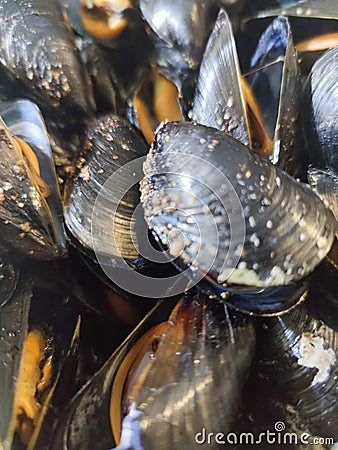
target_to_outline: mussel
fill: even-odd
[[[154,33],[154,42],[157,53],[156,55],[157,63],[164,75],[175,83],[179,91],[184,98],[184,108],[186,112],[189,108],[188,106],[191,102],[198,69],[208,37],[216,18],[217,10],[215,3],[204,0],[189,0],[182,3],[178,1],[167,2],[163,0],[158,1],[150,0],[140,0],[140,7],[142,14]]]
[[[210,300],[199,292],[194,291],[178,300],[163,300],[154,309],[71,402],[56,434],[54,448],[72,449],[93,447],[102,449],[115,444],[120,448],[136,447],[150,449],[181,447],[190,448],[196,443],[195,437],[205,426],[212,430],[229,430],[239,408],[241,391],[249,370],[255,340],[253,324],[250,320],[238,314],[231,314],[223,304]],[[99,444],[96,439],[98,423],[104,432]],[[85,420],[89,426],[81,428]]]
[[[127,173],[118,177],[119,171],[125,164],[145,155],[147,151],[147,146],[141,134],[126,120],[113,115],[109,115],[97,120],[88,132],[88,137],[84,147],[84,152],[79,161],[79,166],[74,178],[69,184],[67,188],[64,211],[65,222],[72,241],[82,251],[90,256],[95,257],[94,251],[105,258],[107,264],[113,266],[119,266],[119,260],[124,259],[130,264],[136,266],[142,266],[137,247],[137,238],[134,226],[135,219],[134,211],[139,201],[138,185],[129,186],[130,182],[127,175],[137,180],[137,174]],[[117,173],[111,184],[108,179]],[[112,214],[116,208],[116,215]]]
[[[0,310],[1,334],[1,400],[0,443],[1,448],[8,450],[12,448],[12,441],[17,448],[19,438],[16,433],[20,433],[20,438],[30,450],[34,448],[43,422],[50,414],[49,410],[54,400],[54,395],[62,373],[69,357],[73,355],[78,344],[79,322],[77,310],[69,298],[61,298],[56,294],[52,293],[46,303],[46,291],[36,288],[34,280],[25,273],[21,276],[16,289],[11,298]],[[69,326],[67,330],[63,329],[66,322]],[[65,376],[71,376],[75,373],[68,372]],[[72,388],[68,386],[68,394]]]
[[[258,322],[258,358],[260,362],[258,369],[259,373],[274,387],[272,391],[275,398],[282,403],[288,405],[294,420],[302,431],[308,431],[315,436],[330,437],[333,441],[338,441],[337,404],[338,385],[337,368],[338,350],[337,346],[338,338],[336,323],[338,309],[331,305],[323,307],[323,312],[318,303],[319,298],[313,298],[284,316]],[[326,301],[325,296],[321,300]],[[331,310],[328,316],[327,310]]]
[[[144,165],[145,176],[141,184],[141,197],[148,225],[163,245],[169,247],[169,252],[180,260],[185,267],[190,265],[190,275],[202,273],[219,286],[242,285],[264,287],[284,285],[303,278],[317,266],[332,246],[337,224],[332,214],[312,191],[305,185],[294,180],[285,173],[258,155],[254,154],[237,141],[217,130],[193,123],[180,122],[163,124],[158,130],[151,150]]]
[[[1,105],[1,141],[0,146],[1,158],[0,215],[1,239],[5,244],[31,255],[41,258],[48,259],[57,257],[66,253],[66,245],[63,228],[59,189],[47,134],[42,117],[36,105],[27,100],[20,100],[13,103]]]
[[[221,10],[205,51],[199,74],[192,112],[193,120],[204,125],[216,127],[237,139],[255,151],[269,157],[272,162],[294,176],[304,175],[303,148],[300,138],[299,106],[301,98],[299,72],[290,26],[287,18],[279,17],[268,27],[261,37],[251,61],[251,65],[246,74],[242,75],[239,64],[236,46],[230,22],[225,11]]]
[[[27,97],[36,102],[45,114],[49,113],[64,125],[71,123],[80,123],[93,115],[95,108],[91,85],[78,53],[69,27],[64,20],[61,10],[57,1],[46,2],[39,0],[28,1],[22,0],[7,1],[3,0],[1,4],[0,47],[0,58],[1,72],[7,81],[1,90],[5,96]]]

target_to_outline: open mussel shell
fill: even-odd
[[[193,123],[180,122],[163,124],[158,130],[151,150],[144,165],[145,176],[141,183],[141,199],[145,212],[145,217],[149,227],[164,246],[168,247],[170,254],[176,258],[192,277],[201,272],[219,286],[228,287],[242,285],[260,288],[284,285],[301,279],[311,272],[325,256],[332,246],[337,225],[333,215],[310,188],[294,180],[285,173],[229,136],[217,130]]]
[[[220,303],[210,300],[201,293],[195,292],[182,297],[179,301],[164,300],[153,310],[72,401],[57,431],[54,448],[89,448],[108,448],[120,444],[119,448],[127,448],[138,443],[140,448],[166,449],[175,447],[190,448],[197,432],[201,431],[204,426],[212,430],[229,430],[239,408],[241,391],[248,374],[254,348],[255,337],[252,322],[240,315],[233,315]],[[101,429],[101,440],[97,442],[97,426]]]
[[[261,113],[266,131],[273,142],[272,151],[270,159],[273,163],[293,176],[304,178],[306,166],[303,162],[305,158],[301,136],[301,124],[299,116],[301,97],[300,73],[297,61],[297,57],[289,22],[287,18],[280,16],[273,21],[261,36],[254,54],[251,59],[250,68],[245,78],[251,87]]]
[[[20,0],[12,2],[4,2],[2,6],[2,24],[0,32],[3,45],[0,50],[1,71],[7,79],[7,92],[11,95],[28,97],[37,103],[44,113],[49,112],[53,117],[57,117],[65,124],[82,122],[93,115],[95,107],[90,83],[75,46],[74,39],[68,26],[65,22],[59,5],[57,1],[47,3],[42,0]]]
[[[304,101],[305,109],[308,113],[304,117],[303,128],[307,141],[309,161],[318,167],[331,169],[337,176],[338,172],[338,150],[337,152],[338,139],[338,46],[324,53],[314,64],[309,75],[304,93]]]
[[[1,383],[1,401],[0,442],[1,448],[11,450],[13,438],[15,449],[19,443],[20,437],[14,433],[19,430],[21,437],[30,450],[34,447],[44,419],[48,416],[60,375],[69,357],[73,353],[76,346],[79,329],[79,322],[77,310],[68,297],[61,298],[58,294],[43,291],[36,288],[33,279],[23,275],[20,279],[16,290],[7,304],[0,308],[1,336],[1,358],[2,362],[0,371]],[[63,326],[67,322],[67,329]],[[70,372],[66,376],[73,376]]]
[[[311,298],[288,314],[277,318],[261,320],[258,324],[258,355],[259,363],[258,370],[261,377],[265,377],[273,389],[273,396],[293,411],[298,423],[298,428],[308,430],[314,435],[325,437],[338,440],[337,404],[338,380],[337,373],[338,341],[337,318],[337,306],[330,305],[328,309],[324,304],[323,309],[319,300],[326,301],[325,294],[323,298]]]
[[[80,166],[73,180],[66,189],[66,195],[64,211],[65,220],[71,241],[78,248],[90,257],[95,258],[95,254],[100,255],[107,265],[119,267],[119,261],[124,260],[133,267],[140,267],[144,266],[144,259],[140,258],[137,246],[138,239],[137,234],[136,219],[134,213],[139,201],[139,194],[137,181],[141,178],[141,163],[136,162],[138,158],[144,157],[147,151],[147,146],[141,134],[125,119],[114,116],[106,116],[98,120],[89,131],[83,156],[80,160]],[[145,223],[141,231],[147,234],[147,229]],[[144,223],[142,215],[138,214],[140,221]],[[128,163],[132,163],[132,168],[128,167]]]
[[[201,124],[219,129],[239,140],[245,145],[249,145],[250,140],[249,137],[250,130],[246,111],[246,107],[241,84],[241,75],[237,52],[231,24],[230,20],[225,10],[221,9],[210,37],[205,50],[199,73],[197,85],[194,97],[194,102],[191,116],[193,120]]]
[[[152,46],[138,12],[134,9],[129,1],[121,2],[97,2],[98,7],[95,8],[94,2],[85,2],[93,8],[88,8],[87,13],[93,12],[92,27],[96,21],[98,33],[102,29],[100,20],[95,21],[95,15],[100,16],[99,9],[99,3],[109,12],[109,3],[113,3],[111,12],[114,16],[114,5],[124,7],[127,14],[117,14],[117,21],[112,20],[112,30],[117,27],[113,24],[120,22],[126,26],[116,38],[106,39],[97,39],[85,29],[80,12],[80,6],[81,0],[60,0],[61,4],[71,23],[72,27],[76,34],[76,43],[83,61],[92,80],[95,101],[98,113],[113,112],[125,113],[125,100],[138,88],[152,51]],[[107,20],[107,15],[103,13],[101,17]]]
[[[22,280],[17,289],[10,302],[0,309],[1,335],[0,346],[1,344],[1,358],[0,375],[1,381],[0,385],[1,389],[1,401],[2,403],[0,421],[0,445],[5,450],[10,450],[13,438],[15,426],[15,422],[12,418],[14,408],[13,401],[15,393],[15,380],[19,371],[21,358],[25,337],[28,331],[28,323],[26,319],[29,313],[30,305],[32,294],[32,280]]]
[[[61,201],[50,146],[43,120],[36,105],[26,100],[21,100],[16,102],[2,105],[1,112],[3,119],[1,123],[1,144],[0,142],[2,181],[0,187],[0,215],[1,239],[5,244],[37,258],[50,259],[63,255],[66,251],[66,244],[63,230]]]
[[[176,84],[179,90],[189,103],[189,99],[193,94],[198,68],[202,59],[203,51],[217,15],[217,11],[214,3],[203,0],[188,0],[183,3],[177,0],[169,2],[162,0],[140,0],[139,5],[144,18],[154,32],[154,39],[157,52],[157,62],[164,74]]]

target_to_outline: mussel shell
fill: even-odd
[[[172,448],[175,444],[189,449],[188,443],[202,427],[203,419],[211,426],[229,430],[239,406],[239,399],[242,386],[247,376],[254,348],[254,335],[252,323],[239,315],[235,317],[220,304],[196,294],[190,301],[181,301],[174,323],[168,329],[159,346],[158,361],[155,352],[154,361],[154,369],[148,372],[149,376],[140,389],[140,396],[136,404],[143,410],[144,417],[134,422],[135,430],[131,430],[131,443],[136,444],[141,437],[142,448]],[[123,373],[118,374],[119,369],[127,356],[141,337],[153,326],[166,321],[177,300],[166,300],[159,304],[136,329],[100,370],[77,395],[70,404],[55,436],[55,448],[89,449],[93,447],[103,449],[114,444],[109,421],[108,412],[112,387],[116,379],[122,377]],[[97,426],[101,426],[102,436],[98,444],[96,434]],[[114,421],[114,412],[123,406],[116,403],[111,413]],[[164,408],[172,414],[163,421]],[[188,399],[192,396],[194,407],[190,406]],[[142,403],[142,397],[148,398],[148,403]],[[113,403],[119,402],[119,398],[112,398]],[[140,434],[133,434],[139,428]],[[124,374],[123,384],[128,374]],[[176,331],[176,326],[183,334]],[[210,404],[210,396],[214,400]]]
[[[307,138],[308,150],[310,162],[321,168],[330,168],[336,175],[338,172],[338,153],[337,149],[338,143],[338,53],[338,46],[324,53],[314,64],[309,75],[304,93],[304,102],[307,113],[304,117],[304,133]]]
[[[34,104],[29,104],[37,115],[30,125],[32,132],[29,137],[38,158],[39,167],[48,184],[50,194],[45,199],[27,165],[17,142],[1,119],[1,139],[0,145],[1,159],[1,174],[2,172],[0,215],[1,239],[4,243],[25,253],[39,258],[48,259],[58,257],[64,254],[66,250],[62,224],[60,214],[57,184],[54,168],[51,163],[50,147],[43,132],[43,123]],[[19,123],[11,122],[11,126],[18,129],[18,123],[24,124],[25,120],[22,121],[22,115],[19,119]],[[21,132],[26,136],[26,132]]]
[[[268,378],[269,382],[274,386],[274,396],[285,404],[289,404],[295,411],[299,417],[299,421],[314,434],[324,437],[328,436],[336,440],[338,439],[337,412],[337,394],[338,390],[337,363],[338,351],[337,344],[338,340],[337,321],[328,320],[321,308],[318,298],[313,298],[282,317],[258,322],[259,332],[259,351],[260,365],[258,369],[261,375]],[[335,315],[337,319],[337,308]]]
[[[59,186],[55,170],[54,162],[48,135],[43,118],[37,106],[33,103],[27,100],[20,99],[14,102],[5,102],[0,105],[0,115],[10,131],[14,136],[22,139],[30,146],[38,160],[41,177],[48,186],[50,191],[49,195],[46,199],[52,218],[52,223],[59,241],[59,245],[66,249],[66,243],[64,235],[63,217]]]
[[[160,322],[163,314],[169,313],[177,301],[165,301],[160,315],[154,313],[158,308],[158,303],[140,323],[129,337],[125,341],[113,354],[102,367],[81,389],[71,401],[61,419],[53,439],[51,449],[73,450],[98,449],[104,449],[111,448],[114,442],[109,416],[110,395],[111,389],[111,383],[124,357],[142,335],[146,331]],[[100,429],[100,440],[98,443],[97,434],[97,429]]]
[[[1,68],[18,86],[17,90],[23,90],[26,96],[37,102],[43,111],[47,111],[60,118],[67,124],[81,121],[92,116],[95,109],[91,86],[76,49],[71,31],[65,22],[58,1],[46,2],[42,0],[15,0],[10,2],[2,1],[2,17],[0,33],[2,43],[0,51]]]
[[[169,2],[162,0],[140,0],[139,5],[142,13],[146,21],[154,32],[154,42],[157,53],[157,62],[166,77],[174,82],[184,98],[184,109],[188,109],[192,99],[197,75],[197,71],[202,59],[203,51],[217,15],[217,10],[214,3],[204,0],[187,0],[183,3],[177,0]]]
[[[210,37],[205,50],[199,73],[192,112],[192,119],[198,123],[216,128],[229,134],[240,141],[245,145],[249,145],[249,127],[245,103],[241,86],[241,75],[235,42],[230,20],[225,11],[221,9]]]
[[[260,108],[267,132],[273,140],[273,148],[270,160],[276,165],[294,177],[305,178],[305,157],[301,135],[301,124],[299,114],[301,102],[301,83],[296,51],[294,47],[292,34],[288,18],[280,16],[271,23],[261,36],[251,60],[249,72],[246,78],[252,88]]]
[[[233,289],[230,287],[225,290],[220,288],[213,283],[211,292],[215,295],[215,290],[229,307],[244,313],[256,316],[279,316],[286,313],[307,299],[308,293],[309,280],[305,279],[297,282],[292,282],[284,286],[273,287],[262,289],[257,289],[255,293],[251,288],[242,288],[234,287]],[[208,292],[208,286],[203,288]]]
[[[239,142],[217,130],[192,123],[165,123],[158,131],[144,167],[145,177],[141,184],[141,197],[148,225],[164,246],[169,246],[169,252],[180,260],[184,267],[192,266],[188,272],[193,277],[196,272],[208,273],[215,282],[225,287],[231,284],[264,287],[283,285],[301,279],[318,265],[332,246],[337,225],[332,214],[308,187],[296,181],[261,157],[251,152]]]
[[[2,401],[0,420],[0,445],[5,450],[9,450],[11,447],[14,431],[15,424],[12,420],[13,408],[14,410],[13,400],[15,392],[15,381],[20,368],[21,354],[28,329],[28,323],[27,318],[29,314],[33,285],[32,279],[22,279],[19,284],[16,291],[10,301],[0,309],[1,338],[0,340],[1,356],[0,375],[1,403]]]
[[[134,376],[126,389],[124,403],[131,404],[141,414],[135,418],[135,411],[130,411],[130,417],[126,416],[123,422],[128,429],[131,418],[133,428],[131,441],[137,441],[138,437],[144,448],[160,448],[165,449],[181,447],[189,448],[197,432],[204,428],[214,432],[221,428],[224,432],[230,431],[234,420],[240,408],[241,391],[248,374],[254,348],[254,335],[251,321],[238,314],[232,314],[223,305],[213,301],[199,292],[187,294],[185,298],[178,303],[169,319],[170,325],[160,338],[151,361],[145,354],[140,363],[132,365],[131,372],[142,369],[142,382]],[[122,428],[121,445],[126,444],[123,440],[124,429]],[[128,440],[128,431],[125,436]]]
[[[147,146],[140,132],[125,119],[110,115],[98,120],[88,132],[84,153],[80,162],[81,166],[74,178],[67,187],[64,211],[65,221],[73,244],[89,256],[94,257],[94,251],[105,259],[107,265],[114,265],[118,267],[121,257],[133,266],[140,267],[144,266],[144,261],[139,258],[138,250],[133,242],[137,242],[134,211],[139,202],[139,193],[137,183],[129,189],[130,179],[128,175],[137,179],[137,174],[126,173],[126,179],[122,176],[116,176],[113,183],[104,184],[126,164],[146,154]],[[116,215],[112,218],[112,211],[116,205]],[[95,206],[95,224],[92,220]],[[118,200],[120,193],[122,202]],[[143,229],[146,233],[146,225]]]
[[[338,221],[338,176],[329,170],[317,169],[313,167],[309,167],[308,172],[308,179],[310,184],[312,188],[319,196],[328,206],[332,211]]]

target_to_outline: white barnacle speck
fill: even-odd
[[[25,233],[29,233],[31,229],[31,227],[29,222],[26,222],[20,225],[21,230]]]
[[[206,139],[202,138],[200,140],[200,144],[202,144],[202,145],[206,143]]]
[[[256,225],[256,221],[254,217],[252,216],[250,216],[248,220],[249,220],[249,223],[251,227],[255,227]]]
[[[281,181],[280,177],[276,177],[276,178],[275,182],[277,187],[280,187],[281,185]]]
[[[2,187],[3,191],[8,191],[12,189],[13,189],[13,185],[9,182],[4,182]]]
[[[227,121],[230,120],[231,116],[231,113],[228,111],[227,110],[224,114],[223,118]]]
[[[235,130],[238,126],[238,124],[236,123],[230,123],[228,126],[228,131],[231,132]]]
[[[270,277],[266,280],[266,284],[267,286],[272,285],[281,285],[286,284],[287,280],[286,281],[286,276],[284,272],[280,267],[276,266],[275,266],[271,269],[270,273]]]
[[[266,223],[266,228],[271,229],[273,227],[273,223],[272,220],[268,220]]]
[[[305,233],[300,233],[299,240],[302,242],[304,242],[306,238],[306,237]]]
[[[172,236],[170,232],[169,239],[169,248],[170,254],[176,258],[181,254],[185,247],[185,245],[184,238],[180,235],[176,237],[177,236]]]
[[[311,383],[312,387],[318,383],[324,383],[330,378],[331,369],[336,365],[336,356],[335,351],[331,348],[325,349],[324,344],[325,342],[323,338],[319,336],[313,336],[311,333],[307,332],[302,334],[299,350],[299,356],[298,363],[303,366],[310,368],[316,368],[317,372]]]
[[[247,265],[245,261],[243,261],[238,264],[238,269],[241,270],[245,270],[247,267]]]
[[[32,80],[33,80],[34,74],[32,69],[30,68],[26,71],[26,75],[27,79]]]
[[[327,243],[327,238],[325,237],[319,237],[317,240],[316,244],[319,249],[321,249],[325,247],[326,247]]]
[[[250,242],[252,242],[253,243],[255,247],[259,247],[260,243],[260,239],[258,237],[256,233],[253,233],[250,238]]]
[[[234,104],[234,100],[233,96],[229,96],[227,103],[227,106],[230,108],[232,108]]]
[[[218,118],[216,121],[216,122],[218,126],[222,126],[223,121],[222,118]]]
[[[250,179],[251,175],[251,171],[249,170],[247,170],[246,174],[245,172],[245,177],[246,179]]]
[[[318,259],[321,260],[325,257],[325,253],[321,248],[317,253]]]
[[[243,262],[238,265],[238,268],[232,269],[224,269],[219,275],[217,279],[218,283],[224,283],[226,280],[230,285],[231,283],[238,284],[244,284],[250,286],[256,286],[261,287],[265,286],[264,281],[260,279],[255,271],[247,268],[245,262]]]

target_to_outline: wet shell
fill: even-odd
[[[317,301],[325,299],[313,298],[288,314],[278,318],[259,322],[259,351],[260,365],[258,369],[261,376],[267,377],[269,381],[274,387],[274,396],[294,410],[302,427],[309,428],[314,435],[323,436],[329,436],[337,441],[338,437],[337,404],[338,386],[337,382],[338,332],[333,319],[337,317],[337,311],[332,310],[332,304],[330,315],[325,317],[325,312],[328,308],[324,307],[324,311],[320,311]]]
[[[62,255],[67,251],[62,222],[62,212],[56,175],[47,134],[42,117],[36,105],[26,100],[21,100],[16,102],[2,105],[1,113],[6,124],[1,119],[0,130],[1,135],[0,150],[1,157],[0,208],[0,216],[1,238],[4,243],[28,254],[41,258],[48,259]],[[22,143],[29,144],[30,157],[23,154]],[[10,131],[15,134],[15,139]]]
[[[263,117],[265,127],[273,142],[273,146],[270,160],[276,165],[294,177],[305,178],[305,158],[303,141],[301,135],[301,125],[299,114],[301,103],[301,83],[296,51],[293,42],[293,36],[288,18],[280,16],[273,21],[261,36],[254,54],[251,59],[250,68],[246,78],[252,89]]]
[[[261,18],[265,17],[276,16],[281,14],[289,16],[312,18],[338,19],[336,0],[326,0],[323,2],[319,2],[316,0],[305,0],[301,1],[297,0],[281,0],[274,4],[269,0],[264,0],[260,2],[248,4],[248,10],[249,8],[248,16]]]
[[[162,334],[152,342],[149,338],[148,350],[141,359],[137,357],[130,370],[122,404],[130,410],[123,420],[120,448],[131,442],[141,442],[144,448],[155,448],[168,449],[174,447],[189,448],[197,432],[204,427],[214,433],[219,429],[229,432],[240,407],[241,392],[248,373],[254,347],[254,336],[252,324],[241,316],[229,313],[225,306],[214,302],[198,293],[189,298],[189,294],[177,304],[169,318],[167,329],[162,329]],[[116,408],[111,404],[111,416],[113,421]],[[132,427],[132,437],[128,432],[128,427]],[[153,356],[149,361],[149,349]],[[155,328],[154,335],[160,334]]]
[[[154,309],[72,401],[66,412],[56,436],[54,449],[63,444],[64,449],[87,449],[95,447],[99,450],[120,442],[121,420],[126,415],[122,425],[121,448],[139,444],[143,448],[167,449],[176,445],[188,448],[204,422],[213,429],[229,430],[240,406],[240,394],[250,366],[255,341],[252,321],[240,315],[233,315],[220,303],[208,300],[205,296],[196,293],[181,300],[173,311],[177,301],[165,300]],[[129,402],[128,397],[134,389],[136,395],[135,402],[128,415]],[[96,434],[98,423],[104,432],[104,439],[98,443]],[[109,405],[114,437],[110,435],[108,411]]]
[[[1,408],[2,413],[0,423],[0,446],[5,450],[11,450],[14,437],[14,448],[17,448],[19,437],[14,434],[17,430],[26,441],[27,449],[40,448],[35,446],[44,422],[50,415],[54,417],[54,423],[49,422],[49,433],[56,422],[55,413],[59,399],[71,392],[72,387],[63,383],[62,392],[58,392],[61,373],[67,368],[65,376],[73,379],[75,369],[74,360],[71,365],[68,360],[75,355],[78,346],[79,324],[79,317],[78,308],[73,300],[63,292],[60,294],[57,284],[49,284],[47,291],[37,286],[33,277],[28,277],[24,268],[17,287],[8,303],[0,308],[1,337],[0,341],[1,363],[0,372]],[[37,376],[36,386],[32,380]],[[60,397],[54,397],[57,391]],[[40,269],[39,276],[43,273]]]
[[[335,216],[338,222],[338,176],[331,171],[327,170],[316,169],[312,167],[308,169],[308,176],[309,182],[312,188],[327,205],[331,209]]]
[[[65,123],[78,122],[91,116],[94,111],[94,104],[91,86],[78,54],[70,31],[63,18],[61,10],[57,1],[46,2],[42,0],[15,0],[11,1],[1,0],[1,7],[2,20],[0,26],[0,62],[1,70],[12,82],[13,91],[16,96],[20,92],[37,103],[43,111],[52,111],[55,116],[62,117]]]
[[[307,81],[307,85],[304,94],[304,102],[309,113],[305,116],[304,127],[304,131],[307,137],[309,157],[310,161],[318,167],[331,169],[337,176],[338,172],[338,150],[337,152],[338,141],[338,46],[327,51],[317,60],[313,66]]]
[[[155,38],[155,45],[157,52],[157,63],[167,77],[175,82],[179,90],[187,98],[188,104],[192,96],[197,75],[197,71],[202,59],[203,52],[209,35],[212,29],[216,16],[215,5],[211,2],[204,0],[187,0],[183,3],[177,0],[169,2],[162,0],[140,0],[140,9],[146,21],[154,32]]]
[[[337,225],[333,215],[307,186],[295,181],[282,171],[249,150],[237,141],[217,130],[192,123],[165,123],[158,131],[144,167],[145,177],[141,184],[141,197],[148,225],[164,246],[168,246],[171,254],[179,259],[184,267],[190,266],[192,276],[196,272],[208,273],[213,280],[224,286],[233,284],[262,287],[283,285],[302,278],[313,270],[325,256],[332,246]]]
[[[113,183],[109,182],[110,177],[118,172],[124,165],[145,155],[147,151],[147,146],[141,134],[127,120],[114,116],[106,116],[97,121],[89,131],[84,153],[73,181],[67,186],[64,212],[65,220],[72,243],[85,253],[93,257],[94,251],[106,258],[107,264],[118,266],[120,258],[124,258],[131,264],[136,264],[139,257],[137,249],[134,244],[137,240],[135,225],[134,211],[139,202],[139,193],[137,184],[129,188],[130,179],[136,178],[138,174],[132,174],[127,171],[115,177]],[[116,214],[112,216],[113,207],[117,207]],[[95,206],[95,220],[93,223],[93,214]],[[121,194],[121,201],[117,197]],[[147,231],[145,226],[142,231]]]
[[[241,85],[241,76],[235,41],[233,34],[230,20],[224,10],[221,9],[205,50],[199,73],[192,112],[192,119],[198,123],[216,128],[229,134],[240,141],[245,145],[249,145],[249,126],[246,111],[246,107]]]

